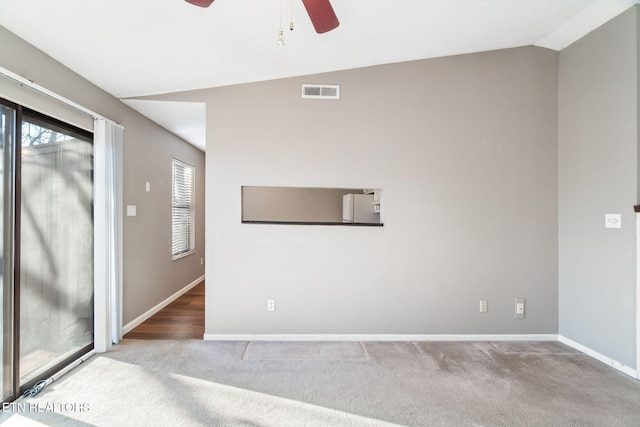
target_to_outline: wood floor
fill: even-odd
[[[160,311],[125,335],[124,338],[137,339],[203,339],[204,331],[204,298],[205,292],[204,282],[202,282]]]

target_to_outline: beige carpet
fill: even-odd
[[[0,421],[9,425],[122,426],[373,426],[395,425],[436,426],[640,426],[640,382],[559,343],[431,342],[297,343],[285,343],[125,340],[111,352],[94,357],[44,390],[37,397],[20,402],[31,406],[6,408],[0,416]]]
[[[352,359],[364,359],[368,358],[363,344],[359,342],[259,342],[248,342],[242,359],[249,360],[329,360]]]

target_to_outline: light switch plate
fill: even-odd
[[[137,214],[137,206],[135,205],[127,205],[127,216],[136,216]]]
[[[605,214],[605,228],[621,228],[621,214]]]
[[[150,192],[150,182],[146,182],[145,185],[146,192]]]
[[[479,312],[482,313],[486,313],[488,310],[488,304],[487,300],[480,300],[479,305]]]

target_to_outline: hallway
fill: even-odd
[[[128,333],[124,335],[124,339],[193,339],[202,340],[204,333],[204,306],[205,282],[203,281],[163,309],[132,330]]]

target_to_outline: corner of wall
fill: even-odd
[[[637,197],[636,204],[640,206],[640,4],[636,4],[634,7],[636,27],[636,103],[637,111],[636,109],[637,120],[636,137],[638,149],[637,152],[638,160],[637,164],[639,165],[637,179]],[[640,340],[640,330],[638,334]],[[640,343],[639,344],[639,354],[640,352]],[[637,291],[640,292],[640,287]],[[638,356],[640,360],[640,353]],[[638,367],[640,368],[640,361]]]
[[[639,120],[638,85],[638,43],[640,31],[638,27],[638,6],[626,11],[563,50],[560,55],[558,109],[559,269],[559,292],[560,334],[626,366],[637,369],[638,339],[636,321],[638,308],[635,296],[637,292],[636,223],[632,206],[638,202],[640,177],[638,169],[640,158],[638,151]],[[621,213],[622,229],[604,229],[605,213]],[[609,256],[614,253],[624,256]]]

